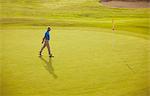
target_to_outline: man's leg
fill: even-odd
[[[49,42],[47,40],[47,47],[49,55],[50,56],[51,56],[51,52]]]
[[[46,46],[46,43],[44,43],[44,44],[40,51],[40,56],[43,50]]]

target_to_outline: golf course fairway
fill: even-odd
[[[150,86],[150,59],[149,20],[149,8],[135,9],[108,8],[103,6],[97,2],[100,0],[40,0],[37,2],[26,0],[19,1],[17,0],[14,4],[13,0],[6,0],[4,1],[0,0],[2,5],[1,8],[0,20],[1,24],[0,29],[0,68],[0,96],[150,96]],[[48,55],[47,49],[44,49],[43,56],[39,58],[39,52],[42,45],[42,39],[46,31],[48,26],[52,27],[50,45],[54,58],[49,58]],[[112,32],[112,18],[115,22],[115,30]]]

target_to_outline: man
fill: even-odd
[[[42,52],[45,47],[47,47],[49,55],[49,57],[54,57],[51,53],[49,42],[50,38],[50,34],[51,28],[49,26],[46,32],[45,31],[45,36],[43,37],[42,44],[44,43],[44,44],[40,51],[39,55],[42,56]]]

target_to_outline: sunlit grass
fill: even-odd
[[[1,7],[0,8],[0,40],[3,42],[0,42],[0,77],[0,93],[3,96],[148,96],[149,86],[148,80],[149,70],[149,43],[149,16],[149,8],[137,9],[108,8],[101,5],[98,0],[0,0]],[[47,26],[51,26],[52,30],[50,43],[52,51],[55,57],[50,61],[48,57],[47,51],[45,48],[42,59],[38,57],[38,53],[41,47],[41,40],[46,30]],[[112,19],[114,20],[115,26],[115,31],[112,31]]]
[[[6,1],[1,1],[1,13],[0,18],[1,16],[0,22],[1,20],[2,25],[6,26],[11,25],[17,25],[28,26],[26,25],[33,26],[46,26],[50,25],[55,26],[60,26],[81,27],[91,27],[106,28],[111,29],[112,27],[112,19],[114,19],[116,26],[117,30],[121,30],[128,31],[132,33],[140,35],[141,34],[143,38],[147,38],[149,34],[148,27],[149,29],[149,8],[137,9],[131,9],[111,8],[103,7],[98,1],[100,0],[54,0],[46,1],[42,0],[34,1],[22,0],[24,1],[19,1],[13,2],[15,1],[9,2],[12,0],[4,0]]]

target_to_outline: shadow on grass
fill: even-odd
[[[58,78],[54,71],[54,69],[52,65],[52,58],[49,58],[49,60],[47,60],[40,56],[39,58],[44,62],[45,62],[46,65],[44,65],[45,69],[56,79]]]

